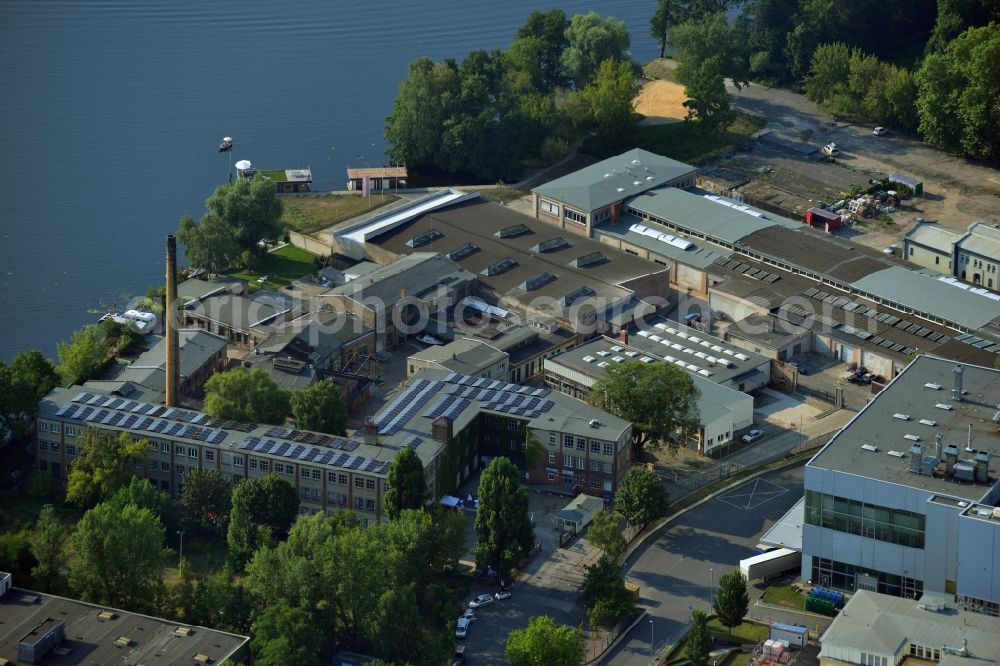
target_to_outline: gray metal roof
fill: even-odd
[[[789,228],[801,228],[801,224],[775,214],[757,209],[710,193],[676,188],[661,188],[633,198],[626,202],[626,210],[643,213],[687,233],[703,236],[732,244],[753,233],[772,226],[783,226]],[[746,212],[726,205],[741,206],[752,212]],[[716,197],[709,200],[706,195]]]
[[[405,294],[417,297],[428,290],[432,290],[439,285],[454,285],[460,282],[474,281],[476,277],[451,260],[435,252],[418,252],[402,257],[344,285],[338,286],[326,293],[333,295],[342,295],[358,301],[365,299],[380,299],[388,309]]]
[[[912,228],[904,237],[910,241],[950,255],[952,251],[952,245],[961,238],[962,234],[933,223],[921,223]]]
[[[544,184],[531,190],[536,194],[554,199],[586,212],[594,211],[630,196],[653,188],[694,173],[698,168],[640,149],[634,149],[620,155],[612,157]]]
[[[182,329],[178,331],[180,371],[180,376],[184,378],[192,375],[217,353],[226,348],[227,342],[224,338],[200,329]],[[153,347],[144,353],[120,373],[115,379],[139,384],[159,392],[165,391],[166,341],[161,338]]]
[[[978,255],[1000,261],[1000,229],[982,222],[972,225],[966,235],[958,242],[958,246],[963,250],[974,253]]]
[[[648,222],[631,215],[622,215],[616,225],[607,220],[593,228],[594,238],[599,241],[604,237],[614,238],[659,254],[687,265],[705,269],[718,259],[732,256],[731,251],[703,240],[679,234],[677,236],[695,243],[695,249],[684,250],[657,239],[629,230],[632,224],[642,224],[649,226]]]
[[[924,273],[896,266],[868,275],[852,283],[853,288],[891,302],[922,312],[931,314],[972,329],[984,327],[1000,316],[1000,301],[956,287]]]
[[[836,617],[820,639],[821,648],[820,657],[829,656],[828,647],[836,646],[891,657],[910,643],[936,648],[947,646],[960,649],[966,640],[969,658],[946,654],[942,649],[942,663],[947,658],[952,665],[994,663],[1000,652],[1000,618],[959,610],[952,603],[941,612],[921,608],[920,601],[859,590]]]
[[[426,362],[436,362],[444,369],[465,374],[478,374],[482,369],[490,367],[506,359],[508,355],[504,352],[484,342],[468,338],[458,338],[444,345],[433,345],[411,355],[410,358]]]
[[[995,433],[996,425],[991,421],[1000,400],[1000,371],[972,365],[964,365],[962,385],[966,395],[961,403],[952,399],[956,362],[922,354],[899,374],[811,459],[807,466],[841,472],[924,490],[929,493],[977,501],[987,494],[998,478],[997,463],[1000,459],[1000,440]],[[969,458],[974,454],[965,451],[972,425],[971,448],[992,454],[990,484],[965,484],[950,479],[911,472],[909,450],[915,443],[923,446],[923,456],[935,456],[937,432],[942,434],[942,448],[955,443],[960,449],[959,461]],[[863,449],[865,445],[878,448],[874,451]]]
[[[802,528],[804,524],[804,496],[791,509],[760,538],[760,543],[800,551],[802,550]]]

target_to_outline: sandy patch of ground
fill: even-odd
[[[687,116],[687,110],[682,103],[688,99],[684,93],[684,86],[673,82],[662,80],[653,80],[644,84],[633,105],[636,112],[644,116],[640,124],[662,124],[682,121]]]

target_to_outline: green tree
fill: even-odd
[[[632,435],[633,454],[637,457],[643,446],[655,448],[665,444],[672,450],[698,430],[699,420],[697,401],[699,392],[690,375],[672,364],[647,364],[632,360],[620,364],[614,364],[605,369],[605,374],[593,384],[590,396],[591,401],[633,424]]]
[[[708,666],[712,642],[711,636],[708,626],[708,618],[702,610],[693,608],[691,622],[685,648],[685,656],[693,666]]]
[[[690,78],[701,69],[703,64],[710,61],[712,65],[710,69],[723,77],[730,77],[738,87],[748,81],[748,56],[745,45],[740,37],[736,24],[729,22],[724,13],[714,13],[696,18],[692,18],[676,24],[669,29],[669,40],[674,49],[677,62],[674,72],[676,80],[687,86]]]
[[[346,434],[347,410],[341,394],[341,387],[334,381],[326,379],[291,394],[290,400],[291,413],[297,428],[342,436]]]
[[[732,634],[732,628],[740,625],[749,609],[749,598],[747,590],[747,580],[741,571],[737,569],[720,576],[717,589],[713,601],[713,609],[721,624],[729,629],[730,637]]]
[[[30,431],[33,418],[37,412],[38,402],[56,386],[60,383],[60,377],[52,363],[36,350],[29,350],[16,355],[9,366],[0,361],[0,445],[12,438],[25,437]]]
[[[602,549],[606,555],[616,562],[625,551],[626,543],[622,533],[619,516],[614,512],[605,510],[595,515],[588,527],[587,537],[590,544]]]
[[[682,9],[681,4],[681,0],[658,0],[656,12],[653,15],[650,22],[650,34],[659,43],[659,57],[664,59],[668,40],[668,30],[680,15]]]
[[[70,587],[85,601],[143,612],[154,611],[163,595],[162,575],[169,549],[163,547],[164,533],[162,524],[152,511],[130,504],[120,508],[110,503],[102,503],[87,511],[78,524],[72,538],[75,559],[70,563],[69,576]]]
[[[166,493],[158,489],[147,479],[132,476],[128,484],[120,488],[106,501],[115,506],[121,508],[129,504],[133,504],[141,508],[146,508],[152,511],[160,520],[167,535],[175,534],[180,525],[180,516],[176,502]]]
[[[987,26],[991,21],[1000,22],[1000,5],[990,0],[937,0],[935,16],[936,20],[932,33],[927,43],[927,53],[943,52],[950,43],[969,28]]]
[[[638,121],[638,116],[633,109],[633,102],[639,91],[631,63],[624,61],[608,59],[601,63],[592,79],[580,92],[581,102],[589,108],[589,119],[596,131],[599,139],[609,145],[615,145],[631,137]]]
[[[636,600],[625,587],[618,564],[605,553],[595,564],[588,566],[585,578],[581,586],[588,609],[588,618],[592,625],[610,625],[626,617],[634,611]]]
[[[412,448],[404,447],[396,455],[391,465],[386,482],[386,488],[383,501],[387,517],[391,520],[396,520],[404,509],[419,509],[423,507],[428,497],[428,490],[424,473],[423,464]]]
[[[644,526],[666,515],[669,509],[669,499],[668,494],[661,480],[654,472],[642,467],[635,467],[628,471],[619,484],[615,497],[615,508],[631,526]]]
[[[184,254],[189,264],[193,267],[205,269],[209,274],[217,274],[240,263],[243,250],[234,235],[232,230],[223,219],[214,214],[206,213],[197,224],[191,216],[182,216],[176,238],[184,245]]]
[[[415,639],[419,639],[422,631],[420,614],[412,583],[390,587],[383,592],[378,601],[374,625],[373,642],[375,654],[391,663],[404,663],[412,660]],[[405,636],[409,640],[399,640]]]
[[[579,629],[564,625],[557,625],[551,617],[542,615],[531,617],[526,628],[512,630],[508,635],[504,654],[508,664],[512,666],[579,666],[583,661],[584,654],[582,633]]]
[[[243,366],[239,366],[231,370],[214,375],[205,383],[205,412],[211,416],[247,422],[278,424],[283,424],[289,410],[290,392],[281,389],[262,368],[250,370]]]
[[[298,511],[299,499],[295,489],[291,484],[272,473],[263,477],[250,478],[236,486],[232,493],[230,521],[228,531],[228,540],[230,560],[236,568],[242,570],[255,551],[269,540],[284,537],[294,522]]]
[[[302,609],[291,607],[280,601],[267,607],[257,618],[251,644],[254,655],[254,663],[260,666],[284,666],[288,664],[300,664],[304,666],[318,666],[323,663],[321,657],[323,642],[322,634],[314,625],[310,614]]]
[[[529,73],[532,88],[542,93],[547,94],[564,84],[566,80],[561,59],[568,42],[566,33],[569,23],[564,11],[557,9],[546,12],[532,11],[524,25],[517,30],[515,41],[511,44],[508,53],[512,64],[519,69]]]
[[[181,498],[181,503],[190,519],[197,529],[209,534],[220,534],[225,526],[230,509],[231,492],[228,484],[217,470],[195,469],[185,475]]]
[[[809,75],[805,80],[804,84],[806,96],[811,100],[819,104],[823,104],[838,97],[848,97],[848,83],[852,51],[847,44],[840,42],[820,45],[812,55]]]
[[[68,476],[66,497],[67,501],[82,507],[89,507],[110,497],[120,488],[127,486],[135,475],[145,469],[150,443],[145,439],[133,440],[127,432],[122,432],[117,437],[89,427],[76,437],[77,454]]]
[[[90,324],[73,332],[70,343],[61,341],[57,343],[57,350],[60,362],[58,371],[65,381],[71,384],[77,384],[93,377],[101,369],[106,357],[106,346],[104,338],[96,324]]]
[[[407,77],[403,81],[394,102],[393,112],[386,118],[385,138],[389,146],[387,152],[392,160],[399,163],[429,165],[436,164],[437,154],[441,144],[441,131],[451,113],[450,104],[458,93],[459,81],[457,65],[453,59],[437,63],[426,57],[422,57],[409,64]]]
[[[283,204],[277,193],[275,183],[258,173],[251,179],[240,178],[232,182],[218,187],[206,201],[209,214],[218,218],[224,224],[241,249],[251,251],[257,255],[261,254],[260,242],[273,242],[280,238],[284,230],[280,221],[283,213]]]
[[[30,530],[26,527],[18,531],[0,533],[0,570],[10,573],[14,576],[14,580],[31,581],[31,572],[38,563],[32,552],[31,537]],[[28,583],[21,583],[27,588]]]
[[[37,561],[37,565],[31,571],[34,586],[44,592],[57,593],[62,592],[64,585],[64,577],[62,570],[67,560],[66,543],[68,536],[66,527],[57,517],[53,505],[47,505],[42,508],[30,537],[31,551]]]
[[[928,141],[948,150],[956,151],[968,156],[992,160],[1000,159],[1000,78],[1000,23],[991,23],[987,26],[968,29],[955,39],[940,53],[927,56],[916,76],[918,89],[917,109],[920,120],[919,130]]]
[[[528,510],[527,492],[521,483],[521,474],[515,465],[505,457],[498,455],[482,473],[479,488],[479,504],[474,525],[479,539],[475,549],[479,566],[492,566],[502,579],[506,579],[511,570],[522,565],[527,558],[534,544],[534,533]]]
[[[700,130],[705,133],[711,133],[723,130],[732,122],[734,115],[731,109],[729,95],[726,90],[724,78],[716,60],[710,59],[700,63],[697,67],[686,69],[684,76],[685,95],[689,98],[682,103],[688,110],[686,120],[698,120]]]
[[[630,38],[624,22],[613,17],[602,18],[597,12],[591,11],[586,14],[574,15],[565,31],[567,44],[562,54],[562,63],[570,79],[578,89],[584,87],[593,77],[601,63],[609,59],[631,61],[628,51],[630,44]]]

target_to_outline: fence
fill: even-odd
[[[640,610],[621,620],[612,627],[595,639],[593,628],[590,632],[590,637],[586,644],[584,659],[583,664],[589,664],[600,658],[610,645],[623,633],[629,630],[639,622],[646,614],[645,610]],[[598,628],[598,632],[602,631]]]

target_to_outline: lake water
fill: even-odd
[[[0,259],[0,360],[6,361],[22,349],[37,348],[54,358],[56,342],[95,318],[95,311],[163,281],[164,235],[176,230],[181,214],[202,215],[205,197],[227,178],[230,160],[246,159],[263,168],[312,167],[315,189],[342,189],[347,165],[384,163],[383,127],[408,63],[422,55],[461,58],[472,49],[505,48],[536,4],[522,1],[473,0],[378,3],[172,0],[154,3],[143,0],[4,0],[0,5]],[[592,10],[624,20],[632,34],[632,55],[642,63],[658,54],[647,25],[655,3],[644,0],[604,2],[564,0],[559,5],[570,15]],[[218,143],[225,134],[236,138],[232,155],[216,153]]]

